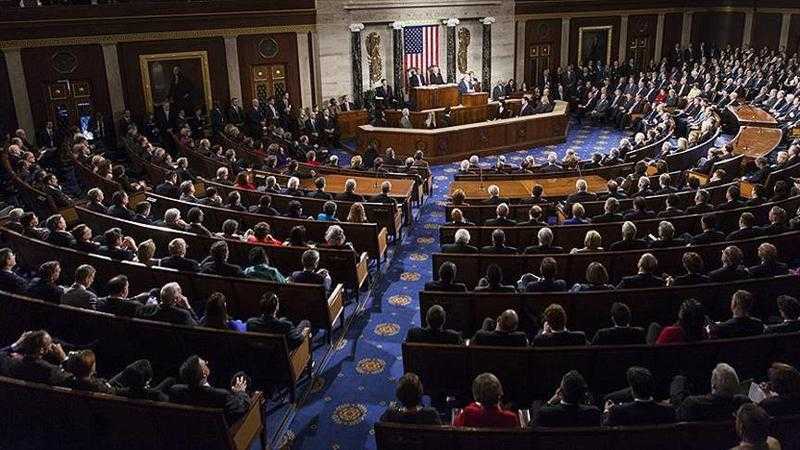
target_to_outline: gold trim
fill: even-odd
[[[316,25],[312,24],[304,25],[288,25],[256,27],[196,30],[118,34],[114,35],[82,36],[72,37],[32,39],[0,41],[0,49],[24,48],[96,44],[115,44],[119,43],[164,40],[171,40],[214,37],[236,37],[242,35],[250,35],[280,33],[304,33],[316,31]]]
[[[642,9],[616,10],[588,11],[568,13],[555,12],[545,13],[540,13],[518,14],[514,16],[515,21],[519,21],[524,22],[528,20],[547,19],[552,19],[556,18],[567,19],[597,17],[606,17],[626,15],[628,16],[649,15],[653,15],[673,13],[687,13],[692,14],[698,12],[740,12],[745,13],[749,12],[766,13],[781,13],[800,14],[800,8],[758,8],[756,9],[744,7],[723,6],[719,7],[689,8],[664,8]],[[563,0],[556,2],[549,3],[563,3]]]
[[[584,31],[601,30],[608,30],[608,40],[606,44],[606,61],[605,65],[608,66],[611,64],[611,59],[613,43],[613,26],[589,26],[587,27],[580,27],[578,30],[579,37],[577,51],[577,64],[582,64],[583,57],[582,53],[583,49],[582,44]]]
[[[194,51],[189,52],[168,53],[141,55],[139,57],[139,63],[142,81],[142,88],[144,95],[146,109],[148,114],[153,114],[154,108],[150,81],[149,62],[181,60],[190,59],[200,59],[203,79],[203,87],[206,107],[206,111],[212,110],[212,95],[207,51]],[[188,117],[189,112],[186,112]]]

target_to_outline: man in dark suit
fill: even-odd
[[[445,261],[439,268],[438,273],[438,280],[433,280],[425,284],[424,290],[429,291],[465,292],[468,290],[463,283],[454,283],[457,271],[457,268],[455,264],[449,261]]]
[[[619,200],[613,197],[609,197],[604,204],[604,213],[600,215],[595,216],[591,218],[591,222],[596,224],[599,223],[606,223],[619,222],[623,220],[623,215],[618,212],[619,208]]]
[[[210,113],[210,117],[212,134],[215,136],[222,132],[225,126],[226,122],[225,114],[223,112],[218,101],[214,101],[213,107]]]
[[[277,295],[270,293],[265,293],[262,297],[259,304],[260,316],[248,319],[246,324],[247,331],[274,334],[279,334],[285,336],[289,349],[292,350],[298,347],[310,333],[310,324],[307,320],[300,321],[296,327],[292,322],[285,318],[278,318],[279,302]]]
[[[782,208],[778,206],[773,206],[769,212],[769,225],[758,228],[761,234],[767,236],[781,234],[790,231],[790,230],[786,223],[787,219],[786,211]]]
[[[332,281],[327,269],[318,269],[320,256],[318,251],[314,249],[309,249],[304,252],[301,257],[301,263],[303,267],[303,271],[295,271],[289,276],[289,281],[296,283],[312,284],[316,284],[325,286],[326,290],[330,290]]]
[[[232,98],[230,102],[230,106],[227,111],[227,120],[228,122],[237,126],[241,126],[244,122],[244,113],[241,106],[240,107],[238,98]]]
[[[418,74],[416,68],[410,68],[409,71],[409,85],[411,88],[425,86],[427,85],[426,81],[423,75]]]
[[[509,200],[500,196],[500,188],[496,185],[492,184],[487,188],[487,192],[490,196],[490,197],[481,201],[481,204],[485,204],[498,205],[502,203],[508,204]]]
[[[181,365],[179,373],[182,380],[185,384],[177,384],[170,387],[169,392],[170,401],[199,407],[224,409],[226,421],[230,425],[246,414],[250,407],[250,399],[247,393],[247,377],[241,373],[237,373],[234,377],[229,390],[212,387],[209,383],[210,369],[206,361],[196,355],[192,355]]]
[[[766,326],[765,334],[775,334],[790,333],[800,331],[800,302],[795,298],[788,295],[780,295],[777,299],[777,304],[781,317],[784,320],[780,323]]]
[[[704,266],[703,260],[699,253],[692,252],[686,252],[682,257],[682,264],[686,273],[686,274],[671,278],[667,278],[667,286],[685,286],[709,283],[709,278],[702,273]]]
[[[138,310],[137,316],[143,319],[188,326],[196,326],[198,319],[193,310],[187,298],[183,295],[179,284],[175,282],[171,282],[162,287],[160,293],[160,302],[156,304],[147,305]]]
[[[371,198],[372,202],[380,203],[391,204],[397,205],[397,200],[389,195],[391,191],[392,187],[391,182],[386,180],[381,183],[381,193]]]
[[[704,395],[691,395],[688,378],[680,374],[674,378],[670,387],[670,404],[676,408],[677,421],[707,421],[728,419],[742,405],[750,401],[746,396],[738,394],[739,390],[739,379],[737,373],[729,364],[720,363],[712,370],[711,381],[711,393]]]
[[[37,276],[33,278],[24,291],[25,295],[52,303],[59,304],[62,296],[65,291],[64,287],[60,286],[58,283],[61,271],[61,267],[59,261],[48,261],[40,265],[37,272]]]
[[[647,242],[641,239],[636,239],[637,230],[636,225],[630,221],[625,221],[622,226],[622,240],[612,243],[609,249],[611,251],[639,250],[647,248],[648,246]]]
[[[556,277],[558,269],[557,263],[555,259],[550,257],[545,257],[540,264],[540,272],[541,278],[535,281],[530,282],[525,285],[525,292],[561,292],[567,290],[566,282],[562,279],[557,279]]]
[[[375,88],[375,99],[376,103],[384,108],[392,108],[394,101],[394,95],[392,87],[388,83],[387,79],[382,79],[380,85]]]
[[[241,268],[237,265],[228,263],[229,249],[227,243],[223,241],[218,241],[211,245],[209,256],[203,262],[201,272],[203,273],[231,277],[239,277],[243,276]]]
[[[589,404],[587,396],[588,387],[582,375],[575,369],[563,375],[559,388],[552,398],[539,410],[535,422],[537,426],[544,427],[590,427],[599,426],[603,415],[599,409]]]
[[[530,103],[526,97],[521,98],[521,103],[519,115],[520,117],[532,115],[534,114],[534,106]]]
[[[631,316],[630,308],[624,303],[615,302],[612,306],[611,311],[611,318],[614,326],[609,328],[604,328],[597,331],[592,341],[592,345],[632,345],[645,343],[645,333],[643,328],[630,326]]]
[[[571,205],[577,203],[582,203],[589,202],[597,200],[597,194],[588,191],[588,186],[587,182],[583,179],[578,179],[576,182],[576,192],[568,196],[566,202],[566,210],[569,211],[571,210]]]
[[[525,333],[517,331],[519,320],[516,312],[512,310],[506,310],[500,315],[496,321],[490,318],[486,318],[483,323],[482,329],[478,330],[473,337],[470,343],[471,345],[492,346],[526,347],[529,344]]]
[[[107,282],[106,287],[107,297],[102,297],[97,299],[96,309],[99,311],[121,316],[130,317],[136,316],[147,300],[151,295],[151,293],[143,293],[133,297],[129,297],[129,282],[127,276],[123,275],[118,275]],[[157,294],[155,288],[153,294]]]
[[[16,273],[13,270],[16,265],[16,256],[10,248],[0,249],[0,290],[12,293],[21,293],[26,289],[28,282],[27,280]]]
[[[155,115],[156,123],[161,130],[169,130],[175,128],[176,121],[178,114],[169,102],[165,102],[156,108]]]
[[[586,345],[587,341],[584,332],[580,331],[570,331],[566,329],[566,313],[562,306],[557,304],[552,304],[545,309],[543,316],[544,320],[543,329],[537,334],[533,340],[532,345],[536,347],[578,346]]]
[[[442,253],[478,253],[478,248],[469,244],[471,238],[469,232],[465,229],[460,229],[456,231],[454,238],[454,243],[441,245],[441,249]]]
[[[742,280],[750,278],[749,272],[741,263],[743,255],[740,249],[735,246],[728,246],[722,251],[721,260],[723,266],[708,273],[709,281],[713,283],[726,282]]]
[[[52,121],[47,121],[45,128],[40,131],[37,136],[37,143],[40,148],[52,148],[56,147],[56,137],[55,132],[54,125]],[[120,130],[121,134],[127,132],[127,128]]]
[[[725,234],[716,229],[717,224],[716,215],[712,214],[704,214],[701,218],[701,223],[702,233],[696,235],[691,238],[690,243],[692,245],[698,245],[711,244],[724,241],[725,239]]]
[[[761,235],[761,230],[755,226],[756,220],[755,216],[749,212],[743,212],[739,218],[739,229],[732,232],[727,236],[726,240],[730,241],[737,240],[749,239],[757,237]]]
[[[443,76],[439,67],[437,66],[432,66],[429,70],[429,83],[432,85],[441,85],[445,83]]]
[[[426,312],[426,327],[413,327],[409,329],[406,339],[407,342],[411,342],[437,344],[444,344],[459,345],[463,344],[463,340],[459,332],[449,329],[444,329],[446,318],[446,314],[443,308],[439,305],[434,305]]]
[[[485,221],[485,226],[497,227],[504,226],[513,226],[517,224],[516,221],[508,218],[509,208],[507,203],[499,203],[496,208],[496,217]]]
[[[96,309],[97,295],[90,289],[94,280],[96,271],[91,265],[85,264],[78,267],[75,272],[74,282],[70,288],[66,290],[61,299],[61,303],[67,305],[87,309]]]
[[[629,426],[659,424],[674,423],[676,418],[674,408],[656,403],[653,397],[654,393],[654,378],[648,369],[640,367],[630,367],[627,372],[627,379],[634,399],[633,403],[613,404],[611,400],[607,401],[605,408],[604,426]]]
[[[779,262],[777,258],[778,258],[777,248],[773,245],[769,243],[763,243],[758,248],[758,256],[761,262],[760,264],[748,268],[751,278],[765,278],[788,274],[788,268],[787,264]]]
[[[749,315],[754,301],[752,294],[744,290],[738,290],[733,294],[730,306],[732,314],[732,318],[727,321],[713,324],[710,325],[710,335],[715,338],[724,339],[752,336],[760,335],[764,333],[765,327],[761,320],[760,320]]]
[[[357,184],[355,179],[347,179],[345,183],[345,191],[336,195],[336,200],[352,202],[364,202],[365,200],[363,196],[359,194],[355,193],[356,188]]]
[[[517,254],[518,252],[516,248],[505,245],[506,238],[503,230],[499,229],[495,229],[492,234],[492,245],[488,246],[481,247],[481,253],[488,254]]]
[[[637,275],[624,277],[617,286],[617,289],[634,289],[641,288],[660,287],[664,286],[664,280],[654,274],[658,266],[657,259],[650,253],[645,253],[640,258],[638,262],[638,271]]]
[[[259,101],[258,99],[253,99],[252,101],[250,110],[246,114],[246,123],[247,133],[254,138],[260,138],[263,132],[262,128],[265,117]]]
[[[174,171],[170,171],[166,176],[163,182],[156,186],[155,191],[156,194],[168,197],[177,199],[180,194],[179,189],[177,185],[177,173]]]
[[[45,331],[30,331],[23,334],[18,341],[11,346],[10,350],[21,357],[8,357],[6,370],[10,376],[20,380],[51,385],[65,386],[73,377],[60,366],[68,358],[60,343],[55,343],[50,335]]]
[[[199,263],[192,259],[185,257],[187,249],[187,245],[184,239],[180,238],[175,238],[168,245],[169,256],[161,259],[159,265],[163,267],[190,272],[200,272],[201,268]]]

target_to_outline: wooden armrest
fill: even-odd
[[[332,330],[333,325],[343,313],[344,309],[344,285],[340,283],[335,285],[327,300],[328,308],[328,322]]]
[[[296,383],[300,378],[312,357],[311,342],[311,338],[310,333],[305,335],[302,343],[290,353],[289,358],[291,371],[292,383]]]
[[[229,433],[234,443],[236,450],[245,450],[249,449],[252,442],[260,433],[264,426],[264,419],[262,415],[263,410],[263,406],[266,400],[262,391],[255,391],[250,397],[251,404],[250,408],[244,416],[230,427]]]
[[[377,256],[378,260],[383,259],[386,253],[388,246],[388,231],[386,227],[382,227],[377,235],[377,246],[378,252]]]
[[[357,288],[361,288],[368,276],[368,254],[364,251],[360,256],[356,266],[357,282]]]
[[[705,185],[708,181],[710,177],[707,175],[693,171],[690,170],[687,175],[687,177],[693,177],[698,179],[699,180],[701,185]]]

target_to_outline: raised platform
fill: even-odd
[[[432,130],[420,129],[385,128],[368,125],[360,126],[357,135],[359,152],[364,150],[372,142],[381,150],[391,146],[399,157],[412,156],[418,150],[424,151],[426,160],[432,163],[443,163],[461,160],[473,155],[492,155],[514,150],[528,149],[532,147],[565,142],[569,121],[566,102],[557,101],[553,112],[543,114],[467,124]]]

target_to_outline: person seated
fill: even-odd
[[[572,205],[571,210],[572,217],[564,221],[562,225],[581,225],[590,223],[589,219],[585,217],[585,209],[581,203],[576,203]]]
[[[46,229],[39,227],[39,220],[35,213],[31,212],[27,212],[21,217],[20,222],[23,229],[22,234],[25,236],[42,241],[46,239],[48,233]]]
[[[427,310],[425,323],[428,325],[424,327],[411,327],[408,331],[406,338],[406,342],[437,344],[463,345],[463,341],[461,333],[453,330],[444,328],[446,320],[446,311],[439,305],[435,305]]]
[[[758,404],[768,413],[774,417],[797,414],[800,413],[800,373],[796,368],[784,363],[774,362],[768,370],[768,382],[760,387],[765,391],[766,397]]]
[[[613,290],[615,286],[608,284],[609,278],[606,268],[600,262],[591,262],[586,269],[586,283],[575,283],[570,290],[570,292],[583,292],[596,291]]]
[[[497,377],[490,373],[482,373],[476,377],[472,384],[473,402],[467,405],[453,420],[453,426],[460,427],[501,428],[515,428],[520,426],[519,417],[515,412],[503,409],[500,403],[503,397],[503,388]]]
[[[712,271],[708,273],[709,282],[726,282],[742,280],[750,278],[750,274],[746,268],[741,265],[743,255],[740,249],[735,246],[727,246],[722,252],[721,258],[722,266],[718,269]]]
[[[588,386],[583,377],[578,371],[572,370],[564,375],[557,391],[543,407],[539,410],[535,420],[536,425],[542,427],[590,427],[599,426],[602,418],[602,412],[596,407],[592,405],[588,390]]]
[[[24,291],[25,295],[51,303],[59,304],[66,289],[58,284],[61,272],[61,267],[59,261],[48,261],[40,265],[37,271],[37,276],[33,278]]]
[[[223,207],[230,210],[244,212],[248,210],[241,202],[241,194],[237,191],[231,191],[228,195],[225,203]]]
[[[251,402],[247,390],[248,383],[246,375],[240,372],[235,374],[230,384],[230,390],[216,388],[210,385],[209,380],[211,373],[208,363],[197,355],[191,355],[181,366],[179,372],[182,383],[173,385],[168,390],[170,401],[177,403],[207,408],[224,409],[226,423],[233,424],[246,414],[250,407]]]
[[[752,197],[745,202],[745,206],[757,206],[769,202],[768,193],[764,185],[758,184],[754,184],[752,190]]]
[[[701,218],[701,223],[702,233],[693,236],[689,242],[689,245],[698,245],[711,244],[725,241],[726,237],[725,234],[717,230],[717,216],[712,213],[706,213]]]
[[[723,339],[752,336],[760,335],[764,333],[765,328],[762,321],[749,315],[754,302],[753,296],[750,292],[743,290],[737,290],[733,295],[731,300],[730,307],[732,314],[732,318],[725,322],[711,323],[709,326],[710,337],[718,339]]]
[[[381,183],[381,193],[372,197],[370,200],[372,202],[380,203],[397,205],[397,200],[390,195],[392,189],[392,185],[390,181],[386,180]]]
[[[417,375],[409,372],[404,374],[399,378],[395,392],[399,404],[392,401],[380,417],[379,421],[384,422],[420,425],[442,425],[437,410],[431,407],[424,407],[422,403],[423,387]]]
[[[87,197],[89,200],[85,207],[90,210],[97,213],[104,214],[108,213],[107,207],[103,204],[104,196],[103,192],[98,188],[91,188],[87,193]]]
[[[458,226],[462,227],[471,226],[475,226],[475,224],[464,219],[463,213],[461,209],[457,208],[453,208],[451,212],[451,221],[446,223],[445,226]]]
[[[800,331],[800,302],[794,297],[787,295],[779,295],[776,300],[782,321],[777,324],[768,325],[764,331],[768,334],[777,334],[790,333]]]
[[[641,197],[645,198],[649,196],[655,195],[655,193],[650,187],[650,181],[647,176],[643,175],[638,180],[635,192],[632,193],[631,197],[635,198],[637,197]]]
[[[195,195],[196,191],[193,182],[188,180],[181,183],[179,187],[180,195],[179,200],[192,203],[197,203],[198,201]]]
[[[625,221],[636,221],[650,219],[655,217],[655,213],[651,210],[647,210],[647,201],[644,197],[638,196],[634,197],[632,202],[633,210],[623,215]]]
[[[787,199],[790,194],[790,190],[788,184],[783,180],[778,180],[775,184],[773,188],[773,194],[768,201],[773,202],[780,202]]]
[[[625,221],[622,226],[622,240],[612,243],[608,250],[612,251],[616,251],[639,250],[647,248],[648,246],[647,242],[641,239],[636,239],[637,227],[632,221]]]
[[[550,254],[565,253],[562,247],[552,245],[554,237],[552,230],[548,227],[543,227],[537,233],[538,244],[525,247],[524,254]]]
[[[154,221],[151,216],[151,211],[152,207],[149,201],[141,201],[135,205],[133,211],[134,215],[132,220],[138,223],[149,225],[153,225]]]
[[[91,265],[84,264],[75,269],[74,282],[70,288],[65,291],[61,298],[61,304],[86,309],[96,309],[97,299],[97,295],[90,289],[95,279],[96,271]]]
[[[658,336],[654,342],[658,345],[677,343],[684,343],[704,340],[708,338],[706,327],[707,322],[704,308],[696,299],[687,299],[681,305],[678,314],[678,321],[673,325],[661,328],[657,326],[652,326],[648,333],[648,338],[652,335]]]
[[[66,222],[63,216],[59,214],[55,214],[46,219],[45,226],[48,231],[46,242],[59,247],[71,247],[75,245],[75,240],[71,233],[65,230],[67,229]]]
[[[736,447],[732,447],[731,450],[747,450],[752,449],[775,450],[781,450],[781,443],[769,434],[771,418],[769,412],[760,406],[752,403],[744,403],[736,412],[736,425],[735,423],[736,434],[740,439],[739,443]]]
[[[269,264],[269,260],[264,249],[260,247],[253,247],[249,253],[249,266],[244,269],[243,273],[246,277],[275,282],[282,284],[287,283],[287,278],[281,274],[279,270]]]
[[[491,226],[495,227],[506,226],[513,226],[517,224],[516,220],[509,219],[508,216],[510,211],[507,203],[499,203],[496,208],[496,217],[485,221],[484,226]]]
[[[338,225],[332,225],[325,231],[325,242],[320,245],[321,248],[325,248],[341,250],[354,250],[352,243],[348,242],[342,228]]]
[[[677,194],[672,193],[667,196],[665,202],[667,207],[662,211],[660,211],[657,215],[658,218],[666,218],[685,215],[684,211],[676,206],[680,204],[680,199]]]
[[[495,229],[492,233],[492,245],[482,247],[479,253],[490,254],[517,254],[518,250],[514,247],[506,246],[505,241],[506,238],[505,233],[502,229]]]
[[[246,331],[246,327],[244,321],[231,319],[228,314],[225,295],[219,292],[213,292],[209,297],[205,307],[205,314],[198,324],[204,327],[242,332]]]
[[[154,192],[159,195],[175,199],[179,198],[179,189],[177,185],[178,176],[176,171],[171,171],[166,174],[163,182],[159,184],[155,187]]]
[[[478,248],[469,244],[471,237],[469,231],[463,228],[456,231],[454,238],[454,243],[450,244],[442,244],[441,249],[442,253],[478,253]]]
[[[683,375],[677,375],[672,381],[670,387],[670,403],[676,410],[676,417],[678,421],[701,421],[724,420],[728,418],[742,405],[751,401],[746,396],[738,394],[740,389],[738,376],[734,368],[724,363],[719,363],[713,370],[711,376],[711,393],[703,395],[691,395],[690,383],[687,377]]]
[[[68,386],[73,376],[62,367],[63,363],[67,360],[67,356],[60,343],[55,342],[48,332],[42,330],[24,332],[15,343],[11,345],[7,357],[7,365],[5,369],[6,374],[15,379],[54,386]]]
[[[558,270],[557,261],[551,257],[544,257],[540,264],[540,278],[535,278],[524,285],[525,292],[559,292],[567,290],[566,282],[562,279],[557,279],[556,277]]]
[[[289,281],[295,283],[312,284],[323,285],[327,291],[330,291],[332,280],[327,269],[317,269],[318,267],[320,256],[318,251],[314,249],[305,250],[301,257],[301,263],[303,267],[303,271],[295,271],[289,276]]]
[[[250,170],[245,170],[238,173],[235,178],[233,186],[234,188],[246,190],[255,191],[257,187],[253,179],[253,174]]]
[[[454,206],[470,206],[469,203],[466,203],[466,195],[462,189],[456,189],[451,196],[451,204]]]
[[[636,345],[645,343],[645,333],[643,328],[630,326],[631,318],[631,312],[629,307],[623,303],[615,302],[611,308],[611,319],[614,327],[600,329],[596,333],[591,343],[593,345]]]
[[[675,237],[675,229],[671,222],[666,221],[662,221],[659,223],[658,232],[659,236],[658,239],[649,243],[649,248],[653,249],[657,249],[675,247],[682,247],[686,245],[686,242],[682,239]]]
[[[547,162],[543,165],[538,168],[538,171],[543,172],[560,172],[564,169],[557,163],[558,155],[554,152],[550,152],[547,156]]]
[[[176,208],[170,208],[165,211],[163,219],[155,224],[160,227],[168,228],[179,231],[187,231],[189,228],[188,224],[182,220],[180,210]]]
[[[717,206],[714,210],[719,211],[735,209],[745,206],[745,203],[741,196],[740,190],[738,186],[730,186],[726,191],[726,202]]]
[[[668,277],[666,280],[666,286],[688,286],[709,283],[710,281],[709,277],[703,274],[704,263],[700,254],[693,252],[685,252],[682,257],[682,264],[686,272],[686,274],[675,277]]]
[[[94,392],[112,395],[116,395],[121,394],[106,380],[96,376],[96,355],[94,351],[88,349],[71,352],[61,366],[72,375],[68,385],[71,389],[82,391]]]
[[[730,233],[726,238],[727,241],[749,239],[761,236],[762,232],[760,228],[755,226],[756,219],[752,212],[743,212],[739,218],[739,229]]]
[[[517,313],[513,310],[509,309],[504,311],[496,320],[490,318],[486,318],[483,323],[481,329],[477,331],[470,342],[470,345],[483,346],[492,346],[525,347],[529,344],[525,333],[517,330],[519,320]]]
[[[0,251],[0,290],[10,293],[22,293],[27,289],[28,282],[25,278],[19,275],[13,270],[16,265],[16,256],[10,248],[2,248]]]
[[[259,244],[269,246],[281,246],[283,243],[279,240],[274,238],[271,233],[271,228],[267,222],[259,222],[253,227],[253,231],[247,237],[245,241],[252,244]]]
[[[596,201],[598,198],[597,194],[588,191],[588,183],[583,179],[577,179],[575,187],[576,191],[568,196],[566,200],[567,209],[570,209],[571,205],[577,203],[584,203],[589,202]]]
[[[461,292],[466,292],[467,290],[466,286],[462,283],[458,283],[454,282],[456,277],[457,269],[456,265],[449,261],[445,261],[438,269],[438,280],[433,280],[425,284],[424,290],[429,291]]]
[[[671,407],[656,402],[653,397],[655,392],[653,376],[648,369],[640,367],[632,367],[627,370],[627,379],[634,401],[629,403],[615,404],[610,400],[605,404],[604,419],[603,424],[607,426],[627,426],[650,425],[672,423],[676,420],[675,410]]]
[[[587,253],[591,253],[603,251],[602,244],[602,237],[598,231],[594,230],[590,230],[586,232],[584,240],[584,248],[573,248],[570,252],[570,254]]]
[[[295,326],[292,322],[285,318],[278,318],[279,302],[278,296],[272,293],[264,293],[259,303],[259,308],[260,316],[248,319],[246,323],[247,332],[254,332],[270,334],[278,334],[283,335],[286,339],[287,345],[290,351],[295,349],[300,346],[310,332],[310,322],[306,320],[302,320]]]
[[[196,326],[198,320],[189,301],[182,293],[180,285],[175,282],[171,282],[164,285],[159,292],[159,302],[148,304],[137,310],[137,317],[142,319],[169,323],[178,325],[191,326]]]
[[[634,289],[660,287],[664,286],[664,280],[656,276],[655,272],[658,266],[658,260],[650,253],[645,253],[640,257],[637,265],[638,269],[637,275],[623,277],[619,284],[617,285],[617,289]]]
[[[659,185],[659,189],[652,194],[659,195],[665,195],[672,194],[677,192],[677,188],[672,185],[672,180],[669,174],[664,173],[659,176],[658,181]]]
[[[336,195],[336,200],[342,201],[355,202],[364,202],[365,200],[363,196],[359,194],[355,193],[357,186],[356,180],[351,178],[346,180],[345,185],[345,191]]]
[[[509,204],[509,200],[505,198],[500,197],[500,189],[497,185],[492,185],[488,186],[487,191],[490,196],[489,198],[485,199],[480,202],[481,204],[494,205],[498,205],[502,203]]]
[[[770,210],[768,215],[769,219],[769,225],[760,227],[759,230],[762,236],[768,236],[780,234],[790,231],[790,229],[787,224],[787,215],[785,210],[778,206],[773,206]]]
[[[223,241],[218,241],[211,245],[209,255],[201,264],[201,273],[223,276],[230,277],[239,277],[243,276],[241,268],[237,265],[228,263],[229,251],[227,243]]]
[[[688,214],[704,214],[713,211],[713,206],[709,202],[711,197],[709,191],[701,189],[696,192],[694,200],[695,204],[687,208],[685,212]]]
[[[591,222],[595,224],[601,223],[605,223],[618,222],[623,221],[623,215],[619,213],[619,199],[612,197],[610,197],[605,200],[604,207],[604,213],[591,218]]]
[[[163,267],[170,268],[182,271],[193,272],[199,272],[201,268],[198,262],[192,259],[186,257],[187,245],[184,239],[180,238],[171,240],[168,246],[169,257],[162,258],[159,265]]]
[[[480,279],[478,285],[475,289],[476,292],[516,292],[516,288],[511,285],[503,285],[503,273],[501,267],[496,264],[491,264],[487,267],[486,276]]]
[[[758,247],[757,254],[761,263],[757,265],[747,268],[751,278],[765,278],[778,276],[788,274],[788,268],[787,264],[778,261],[778,256],[777,249],[773,244],[767,243],[763,243]]]
[[[566,313],[562,306],[557,304],[552,304],[545,309],[543,316],[543,328],[535,337],[531,345],[535,347],[581,346],[586,345],[587,343],[585,334],[581,331],[571,331],[567,330],[566,325],[567,318]]]
[[[261,215],[274,216],[279,216],[281,215],[278,210],[277,210],[271,206],[272,200],[270,195],[265,194],[260,197],[257,205],[250,206],[248,210],[252,213]]]
[[[542,208],[538,205],[533,205],[529,210],[529,220],[524,222],[517,223],[518,226],[533,227],[547,227],[548,223],[544,220],[544,216]]]

